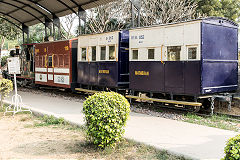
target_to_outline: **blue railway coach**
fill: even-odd
[[[105,87],[120,88],[122,87],[127,88],[129,84],[129,50],[128,52],[129,44],[129,31],[118,31],[112,32],[99,34],[87,35],[79,36],[78,41],[78,61],[77,66],[78,74],[77,83],[81,86],[100,86]]]
[[[220,92],[229,92],[237,90],[238,84],[238,25],[231,21],[221,18],[211,17],[187,22],[142,28],[133,29],[129,31],[130,45],[129,67],[130,83],[129,88],[134,91],[139,91],[164,93],[168,93],[172,95],[187,95],[196,96],[219,93]]]

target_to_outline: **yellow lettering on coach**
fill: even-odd
[[[102,74],[109,74],[111,72],[108,70],[99,70],[99,73]]]
[[[138,76],[149,76],[149,71],[135,71],[135,75]]]
[[[39,53],[39,49],[35,49],[35,52],[36,54]]]
[[[66,46],[64,47],[66,52],[67,51],[69,50],[69,46]]]

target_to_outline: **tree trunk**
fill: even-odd
[[[1,95],[1,99],[0,104],[2,111],[4,109],[3,106],[3,95]]]
[[[0,47],[0,73],[1,75],[1,70],[2,68],[1,63],[2,53],[1,52],[5,42],[5,38],[6,37],[2,36]]]

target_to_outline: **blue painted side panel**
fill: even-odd
[[[200,95],[200,75],[201,77],[200,68],[200,61],[180,61],[170,62],[168,61],[163,63],[156,61],[132,61],[129,63],[130,69],[130,89],[141,91],[147,91],[178,94],[191,95]],[[146,75],[136,75],[135,72],[138,71],[143,71],[150,73]]]
[[[92,85],[98,85],[98,63],[96,62],[93,62],[89,63],[89,83],[87,84]]]
[[[119,32],[119,45],[118,52],[119,50],[118,57],[118,71],[119,73],[118,82],[123,84],[124,86],[128,87],[129,79],[129,32],[130,31],[127,30]]]
[[[78,68],[78,77],[77,82],[81,84],[88,84],[89,82],[89,64],[86,62],[78,62],[77,66]]]
[[[152,62],[144,61],[146,62],[138,61],[132,61],[129,63],[130,71],[130,89],[142,91],[150,91],[155,92],[164,91],[164,65],[160,62]],[[135,75],[136,70],[137,71],[142,71],[149,72],[149,75]]]
[[[184,93],[184,62],[170,62],[170,61],[165,63],[165,92],[176,93]]]
[[[101,86],[117,87],[118,79],[118,63],[116,62],[98,62],[98,70],[108,70],[109,72],[108,74],[104,73],[98,73],[98,85]]]
[[[238,81],[238,32],[237,28],[233,28],[215,24],[211,24],[202,22],[202,56],[202,83],[202,88],[201,90],[202,94],[207,94],[219,92],[235,91],[237,89]]]

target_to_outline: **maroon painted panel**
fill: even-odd
[[[68,40],[64,41],[59,41],[36,44],[36,49],[35,47],[36,53],[35,61],[36,63],[35,68],[44,68],[48,69],[52,68],[52,69],[56,68],[60,69],[64,68],[69,68],[69,71],[71,71],[67,74],[55,73],[50,71],[46,73],[52,75],[53,75],[53,81],[52,79],[48,79],[47,82],[43,82],[35,81],[36,84],[40,84],[44,85],[51,86],[66,88],[70,88],[70,86],[72,82],[72,58],[71,45],[70,45],[72,40]],[[68,75],[70,79],[69,80],[70,84],[69,85],[63,84],[58,84],[54,83],[54,75]],[[49,56],[52,56],[52,66],[48,64]],[[40,73],[42,72],[37,72]]]

